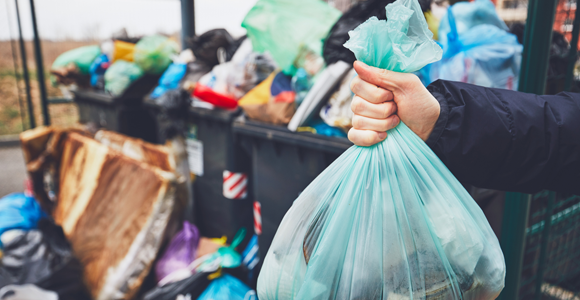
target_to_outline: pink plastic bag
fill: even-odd
[[[195,260],[200,236],[198,228],[187,221],[184,221],[183,228],[179,233],[174,236],[165,252],[156,265],[156,276],[158,282],[174,271],[186,268]]]

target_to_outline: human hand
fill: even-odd
[[[424,86],[416,75],[408,73],[399,73],[369,66],[357,60],[353,65],[358,75],[351,83],[351,89],[355,95],[351,104],[351,108],[354,114],[352,121],[353,126],[348,133],[348,138],[355,144],[361,146],[369,146],[377,143],[385,139],[387,135],[386,131],[397,126],[401,120],[424,141],[428,139],[440,114],[440,107],[439,103]]]

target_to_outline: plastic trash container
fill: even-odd
[[[190,107],[188,112],[186,144],[190,171],[196,175],[193,181],[193,223],[199,228],[201,236],[208,237],[218,237],[226,236],[231,240],[240,228],[245,227],[247,233],[242,246],[251,238],[253,230],[253,204],[249,182],[251,169],[250,158],[241,148],[232,131],[232,124],[235,118],[241,114],[241,109],[230,111],[219,109],[210,109],[195,107]],[[145,104],[157,121],[157,142],[164,143],[162,131],[164,123],[172,121],[161,118],[160,113],[160,106],[153,100],[146,98]]]
[[[118,96],[114,96],[103,91],[83,90],[74,91],[74,100],[78,107],[79,115],[79,121],[84,124],[89,123],[130,136],[140,138],[149,142],[155,142],[156,137],[153,133],[157,131],[155,127],[155,122],[142,104],[144,96],[156,86],[159,76],[146,75],[136,81],[128,87],[122,95]]]
[[[317,176],[341,154],[353,144],[347,138],[330,137],[308,133],[299,133],[291,132],[286,128],[245,120],[237,120],[232,127],[245,150],[250,154],[252,163],[252,183],[253,199],[261,204],[261,234],[259,238],[259,247],[262,258],[266,254],[279,225],[285,214],[297,197],[310,183]]]

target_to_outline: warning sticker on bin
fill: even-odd
[[[204,167],[203,162],[203,143],[198,140],[188,138],[186,141],[186,149],[188,156],[188,160],[190,171],[191,172],[198,176],[203,176]]]
[[[232,199],[242,199],[246,198],[247,194],[247,190],[248,180],[247,175],[243,173],[236,173],[225,170],[223,173],[223,194],[225,198]]]

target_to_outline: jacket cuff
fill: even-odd
[[[435,98],[436,98],[440,105],[440,113],[437,121],[432,132],[426,142],[427,145],[432,149],[435,147],[446,127],[449,115],[449,109],[447,100],[444,94],[438,91],[438,89],[432,85],[427,88]]]

